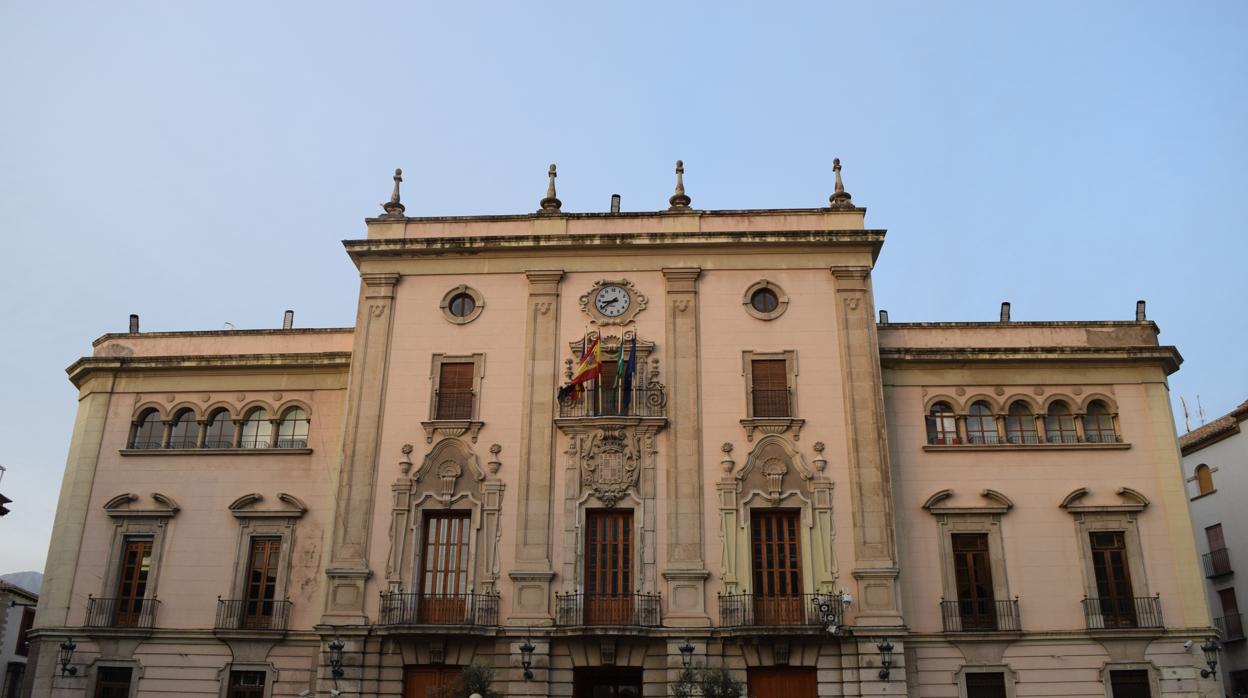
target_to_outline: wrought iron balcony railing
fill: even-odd
[[[1214,624],[1223,642],[1241,641],[1245,639],[1242,617],[1238,612],[1214,619]]]
[[[1088,443],[1122,443],[1122,438],[1120,435],[1103,431],[1099,432],[1094,431],[1092,432],[1087,432],[1084,437],[1084,441]]]
[[[773,596],[746,594],[719,595],[720,624],[723,627],[776,626],[842,626],[844,604],[840,594],[827,594],[807,593],[803,594]]]
[[[291,607],[290,600],[239,599],[229,600],[218,598],[218,608],[214,627],[219,630],[248,630],[283,631],[287,629]]]
[[[436,395],[435,420],[470,420],[472,416],[474,395],[472,391],[448,391],[440,390]]]
[[[789,389],[763,389],[755,388],[751,390],[752,414],[753,418],[782,418],[793,417]]]
[[[605,594],[585,593],[556,593],[556,626],[622,626],[659,627],[661,623],[660,595],[655,593]]]
[[[1085,598],[1082,603],[1088,628],[1096,630],[1107,629],[1164,628],[1161,606],[1159,597],[1153,597],[1127,597]]]
[[[95,628],[134,628],[149,629],[154,627],[154,621],[159,604],[156,598],[101,598],[89,597],[85,626]]]
[[[638,388],[626,392],[621,389],[605,388],[590,388],[568,397],[560,402],[559,417],[635,416],[640,417],[663,417],[667,397],[664,390],[655,388]]]
[[[1205,574],[1206,578],[1212,578],[1232,573],[1233,570],[1231,564],[1229,550],[1225,548],[1212,550],[1202,555]]]
[[[975,600],[940,601],[944,631],[952,632],[1020,631],[1021,627],[1018,600]]]
[[[461,593],[433,594],[398,592],[382,592],[378,624],[386,626],[442,625],[495,626],[499,623],[499,593]]]

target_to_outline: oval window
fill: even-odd
[[[459,293],[451,298],[448,305],[448,309],[451,315],[458,318],[466,318],[472,314],[476,307],[476,303],[473,297],[467,293]]]
[[[775,311],[780,303],[777,295],[772,289],[764,287],[756,290],[751,296],[750,302],[752,307],[757,311],[761,313],[770,313]]]

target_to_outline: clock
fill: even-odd
[[[595,282],[587,292],[580,296],[580,307],[589,316],[592,323],[599,325],[629,325],[640,311],[645,309],[647,302],[646,296],[640,293],[633,283],[625,279],[602,279]]]
[[[632,302],[631,296],[628,290],[619,285],[612,284],[601,286],[594,298],[594,307],[606,318],[618,318],[628,310]]]

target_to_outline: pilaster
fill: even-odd
[[[554,459],[554,425],[558,371],[558,310],[562,270],[531,270],[526,273],[529,285],[524,353],[524,383],[522,397],[522,410],[515,568],[509,573],[513,583],[513,621],[530,624],[553,622],[550,607],[551,584],[554,576],[551,559]]]
[[[385,398],[394,310],[395,287],[401,278],[398,273],[361,273],[361,297],[356,320],[341,458],[337,475],[336,508],[327,570],[328,586],[323,624],[364,623],[365,586],[372,573],[368,560],[368,548],[375,495],[380,436],[383,424],[382,410]]]
[[[666,359],[670,388],[669,408],[671,427],[671,448],[666,472],[667,532],[667,556],[664,577],[669,611],[664,623],[679,626],[707,626],[710,622],[706,607],[706,580],[708,576],[704,555],[703,491],[700,414],[699,311],[697,284],[702,269],[696,267],[662,269],[666,284]]]
[[[835,279],[837,298],[836,308],[837,332],[843,376],[850,492],[852,503],[855,560],[852,574],[857,583],[857,626],[890,626],[903,624],[899,604],[895,532],[881,373],[869,267],[832,267],[831,272]]]

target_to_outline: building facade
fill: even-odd
[[[38,594],[0,579],[0,670],[4,671],[0,679],[0,695],[4,698],[17,698],[21,693],[29,651],[28,634],[33,625]]]
[[[1165,382],[1181,359],[1142,315],[1125,322],[890,323],[876,320],[870,275],[885,239],[840,185],[839,163],[830,207],[792,210],[706,211],[694,209],[680,179],[667,211],[565,214],[551,184],[534,215],[408,218],[397,190],[362,238],[344,243],[361,281],[354,328],[161,333],[108,334],[68,370],[80,398],[37,623],[34,695],[423,696],[473,662],[495,668],[495,688],[507,696],[666,696],[685,663],[728,668],[756,696],[1213,696],[1196,643],[1211,635]]]
[[[1223,646],[1223,659],[1218,669],[1226,695],[1248,696],[1248,652],[1238,598],[1242,596],[1248,599],[1248,585],[1244,585],[1242,565],[1248,565],[1248,515],[1243,510],[1243,502],[1248,500],[1248,439],[1241,430],[1243,422],[1248,421],[1248,400],[1229,413],[1180,437],[1180,442],[1198,553],[1203,557],[1201,567],[1209,603]]]

